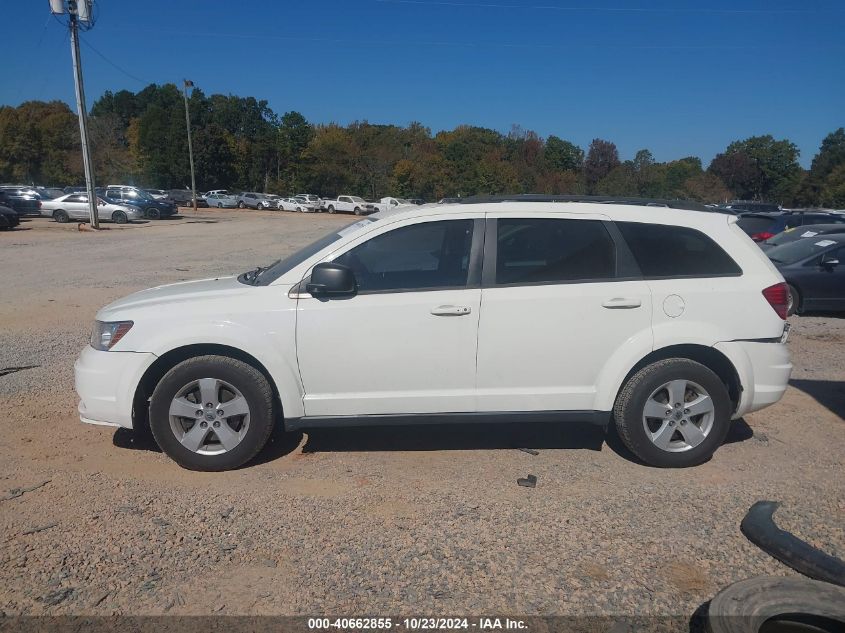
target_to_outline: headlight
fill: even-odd
[[[102,351],[108,351],[130,330],[134,323],[133,321],[105,322],[99,321],[95,321],[90,341],[90,344],[94,349]]]

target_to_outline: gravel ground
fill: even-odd
[[[792,572],[746,541],[738,524],[753,501],[772,498],[784,504],[775,516],[781,526],[833,554],[845,557],[845,441],[845,319],[827,316],[793,317],[794,384],[779,404],[736,423],[727,444],[706,465],[686,470],[659,470],[636,464],[614,439],[592,426],[525,425],[336,430],[292,435],[277,433],[259,459],[238,471],[216,474],[183,471],[145,441],[125,431],[79,424],[71,365],[87,339],[91,320],[99,306],[139,288],[242,270],[274,259],[353,219],[326,215],[200,210],[183,218],[92,233],[34,218],[17,231],[0,234],[0,269],[5,272],[0,303],[0,612],[7,614],[359,614],[690,615],[725,584],[760,574],[788,575]],[[518,487],[515,480],[530,473],[539,478],[535,489]],[[527,446],[539,450],[536,456],[515,449]]]

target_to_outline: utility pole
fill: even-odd
[[[99,229],[98,206],[88,135],[86,100],[84,90],[79,42],[79,25],[82,21],[89,29],[92,25],[92,0],[67,0],[67,11],[69,18],[69,23],[77,108],[81,139],[83,161],[89,205],[90,223],[92,228]],[[50,4],[52,13],[61,14],[65,12],[64,0],[51,0]]]
[[[192,203],[194,212],[198,211],[197,210],[196,190],[194,164],[192,148],[191,129],[188,98],[188,88],[194,85],[192,81],[185,79],[184,82],[184,92],[185,110],[187,134],[190,166],[191,174]]]

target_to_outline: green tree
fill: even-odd
[[[736,194],[749,198],[791,204],[798,192],[803,171],[798,163],[799,150],[795,144],[787,140],[776,140],[770,135],[752,137],[731,143],[723,154],[716,157],[710,167],[711,172],[720,177]]]
[[[618,151],[615,145],[611,142],[596,138],[591,143],[583,167],[584,176],[587,188],[587,192],[591,194],[597,193],[597,186],[600,180],[609,175],[611,171],[620,166]]]
[[[584,161],[584,150],[572,143],[562,139],[552,134],[546,139],[544,153],[545,158],[550,168],[555,170],[576,172],[580,170]]]

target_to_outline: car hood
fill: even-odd
[[[97,320],[131,320],[138,311],[161,311],[190,301],[193,308],[199,307],[198,302],[214,303],[218,300],[229,300],[233,297],[248,292],[251,287],[239,282],[235,276],[182,282],[155,287],[128,295],[102,308],[97,315]]]

